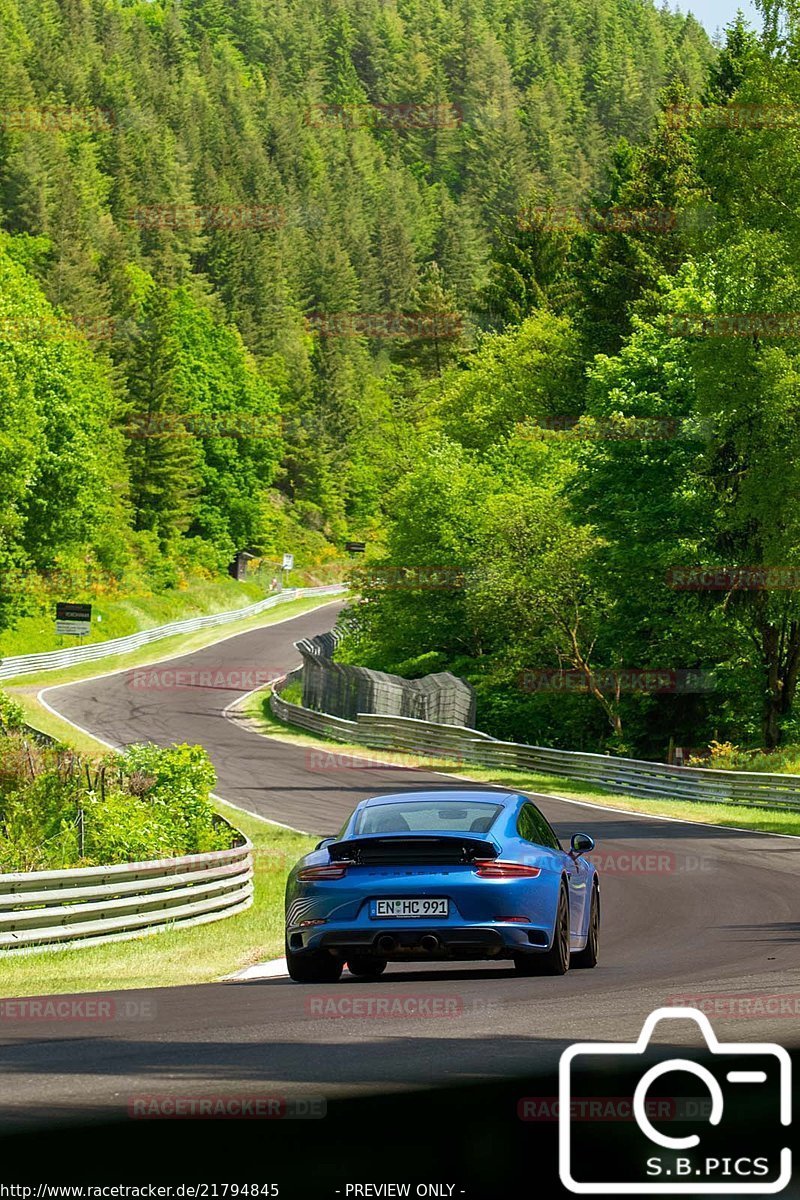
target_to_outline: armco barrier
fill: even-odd
[[[347,590],[344,585],[334,584],[325,586],[287,590],[246,607],[230,611],[186,619],[111,640],[54,651],[11,657],[0,661],[0,680],[23,676],[100,659],[127,652],[176,634],[193,632],[244,619],[291,600],[329,594],[338,594]]]
[[[679,799],[684,801],[746,805],[800,812],[800,777],[780,774],[753,773],[703,768],[690,768],[590,753],[566,751],[501,741],[473,729],[406,718],[359,713],[353,722],[286,702],[274,689],[270,708],[279,719],[333,739],[359,743],[374,749],[385,749],[454,758],[486,767],[513,767],[588,782],[614,792],[646,797]],[[292,672],[281,686],[299,677],[299,672]]]
[[[219,920],[242,911],[252,904],[253,884],[252,844],[240,834],[240,844],[231,849],[172,859],[118,865],[0,875],[0,957],[43,950],[90,945],[135,938],[173,928],[181,928]]]

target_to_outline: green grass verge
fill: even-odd
[[[92,624],[90,633],[86,639],[56,635],[54,621],[55,597],[44,609],[17,620],[13,627],[0,631],[0,656],[7,657],[48,651],[110,640],[171,622],[246,607],[268,596],[268,579],[264,575],[240,582],[224,575],[213,579],[193,578],[179,586],[159,592],[120,592],[104,595],[66,589],[69,594],[58,599],[89,600],[92,604]],[[287,587],[312,586],[315,575],[309,571],[299,571],[288,575]]]
[[[800,836],[800,814],[745,806],[633,797],[604,790],[596,786],[558,776],[542,774],[511,768],[500,769],[466,765],[451,759],[395,753],[386,750],[372,751],[358,743],[344,743],[301,731],[278,720],[269,710],[269,689],[249,696],[242,709],[252,728],[266,736],[322,749],[364,757],[375,757],[400,765],[417,765],[483,784],[494,784],[514,790],[543,793],[558,797],[647,815],[669,817],[700,823]],[[580,821],[576,813],[576,829]]]
[[[286,877],[292,865],[316,843],[316,839],[267,824],[219,800],[217,809],[248,836],[254,844],[255,894],[253,906],[241,914],[206,926],[170,931],[131,941],[3,958],[0,992],[4,997],[170,986],[210,982],[259,961],[283,955],[283,895]]]
[[[264,585],[256,582],[239,582],[229,579],[195,580],[184,588],[177,588],[154,594],[121,594],[104,597],[92,596],[92,627],[87,639],[56,635],[52,611],[41,612],[19,619],[12,628],[4,630],[0,636],[0,653],[3,657],[42,652],[113,639],[174,621],[247,606],[264,597]]]

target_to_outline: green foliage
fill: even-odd
[[[506,333],[485,335],[469,361],[469,370],[455,370],[444,376],[441,396],[436,407],[438,417],[445,432],[463,445],[483,451],[513,433],[516,425],[545,418],[570,416],[577,412],[576,401],[581,386],[577,336],[569,320],[546,312],[537,312]]]
[[[114,115],[82,127],[0,130],[0,628],[46,588],[24,582],[31,573],[76,568],[93,587],[106,572],[174,590],[189,569],[212,576],[242,547],[270,557],[285,549],[322,563],[350,536],[369,542],[367,564],[394,567],[394,583],[364,580],[343,651],[352,660],[412,675],[449,667],[474,681],[485,728],[524,740],[663,755],[669,742],[797,740],[800,615],[795,591],[680,592],[667,583],[669,569],[689,564],[800,566],[797,337],[685,337],[674,332],[681,314],[800,312],[799,130],[674,117],[693,104],[798,106],[796,22],[771,0],[761,39],[736,19],[716,57],[695,18],[627,0],[418,4],[418,0],[227,5],[218,0],[170,4],[45,5],[5,0],[0,41],[3,108],[60,102]],[[188,838],[200,843],[209,831],[183,795],[166,811],[131,809],[128,783],[93,814],[102,845]],[[620,668],[714,671],[712,693],[629,695],[608,683]],[[587,683],[585,693],[524,692],[522,670],[572,671]],[[380,328],[373,316],[413,316],[425,329]],[[448,585],[413,582],[416,567],[444,570]],[[67,852],[69,824],[45,830]],[[164,758],[158,787],[171,796],[171,768]],[[404,119],[416,104],[440,120]],[[176,780],[202,768],[181,757]],[[637,433],[640,422],[662,423],[663,434]],[[573,208],[574,228],[552,216]]]
[[[109,531],[124,525],[126,516],[115,486],[122,472],[122,442],[112,427],[114,400],[108,371],[94,357],[84,337],[48,304],[35,282],[6,251],[8,240],[0,233],[0,387],[4,399],[0,409],[0,471],[3,481],[0,511],[0,615],[18,610],[20,601],[19,575],[27,568],[49,569],[58,553],[90,547],[102,556],[112,539]]]
[[[0,733],[6,733],[19,730],[24,725],[24,711],[21,705],[5,692],[0,691]]]
[[[201,746],[179,745],[164,749],[151,744],[129,746],[119,761],[123,780],[129,791],[144,797],[169,830],[169,838],[192,848],[191,852],[204,852],[218,847],[219,831],[214,822],[209,795],[216,781],[216,774],[205,750]]]
[[[360,649],[374,666],[419,663],[427,653],[476,682],[483,726],[498,734],[564,743],[663,756],[669,746],[734,741],[773,749],[798,737],[797,687],[800,676],[800,602],[790,574],[800,569],[798,395],[800,340],[791,324],[800,307],[798,132],[795,122],[772,122],[768,115],[796,111],[800,95],[795,21],[780,22],[786,6],[771,3],[762,40],[736,21],[701,90],[709,113],[696,118],[688,108],[695,83],[675,78],[661,96],[665,111],[639,147],[621,142],[594,197],[596,216],[566,244],[536,223],[509,236],[496,253],[487,296],[505,331],[482,342],[443,383],[430,430],[450,439],[447,454],[432,452],[397,488],[387,542],[387,560],[432,561],[452,536],[466,586],[447,600],[368,592],[345,649],[351,657]],[[513,675],[521,666],[569,670],[586,683],[582,695],[514,695]],[[709,569],[773,568],[777,584],[730,583],[688,590],[676,585],[674,570],[694,565]],[[696,689],[627,694],[615,681],[623,669],[700,672]],[[786,328],[726,336],[713,319],[731,314],[771,318]],[[603,97],[618,64],[601,36],[592,61],[598,96]],[[618,228],[601,214],[615,211],[672,214],[673,221]],[[549,430],[547,417],[560,411],[576,420],[572,429]],[[685,314],[710,317],[707,327],[687,337]],[[745,121],[741,108],[766,112],[767,120]]]
[[[282,699],[288,703],[297,704],[302,704],[303,692],[302,682],[299,680],[293,680],[281,688],[280,694]]]
[[[690,766],[753,772],[800,774],[800,745],[791,743],[770,752],[743,749],[729,742],[723,743],[712,741],[709,745],[707,753],[694,756],[689,761]]]
[[[231,844],[231,830],[216,820],[209,794],[216,776],[204,750],[198,747],[176,746],[165,749],[150,745],[129,747],[122,755],[110,755],[95,765],[62,748],[43,748],[10,731],[0,736],[0,873],[120,863],[186,855],[226,848]]]
[[[577,203],[599,185],[608,151],[621,136],[638,145],[657,114],[657,91],[675,74],[695,96],[713,50],[694,19],[623,0],[551,0],[468,6],[457,0],[432,8],[407,0],[388,11],[379,0],[230,6],[218,0],[173,4],[37,5],[28,0],[3,0],[1,29],[0,130],[0,468],[0,628],[15,617],[19,575],[77,558],[122,573],[139,570],[176,579],[187,563],[214,572],[243,546],[270,554],[290,548],[318,562],[348,535],[371,536],[384,520],[384,496],[413,455],[441,381],[472,343],[487,304],[493,321],[516,320],[567,295],[563,238],[546,247],[503,241],[526,199],[544,194]],[[313,314],[411,315],[428,326],[421,336],[323,335],[303,323]],[[234,415],[246,433],[214,436],[197,426]],[[556,355],[559,336],[541,335]]]
[[[174,330],[173,299],[166,290],[153,287],[141,306],[138,325],[127,348],[126,360],[127,390],[130,409],[128,415],[129,439],[128,460],[134,528],[154,533],[163,547],[188,529],[196,512],[197,490],[195,482],[200,460],[200,447],[184,422],[188,414],[176,396],[178,341]]]

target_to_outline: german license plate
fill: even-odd
[[[370,914],[371,918],[411,918],[448,917],[449,911],[449,901],[445,898],[410,898],[406,899],[383,899],[371,901]]]

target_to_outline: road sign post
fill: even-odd
[[[88,636],[91,631],[91,620],[92,608],[91,604],[64,602],[57,602],[56,607],[56,616],[55,621],[56,633],[60,635],[64,634],[81,637]]]

